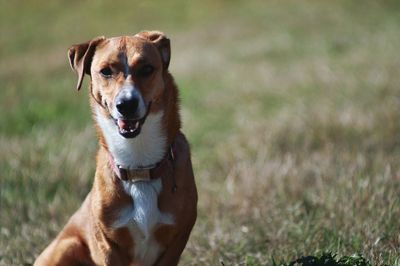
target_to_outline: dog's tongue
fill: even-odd
[[[138,125],[138,121],[134,120],[130,120],[118,119],[117,123],[118,123],[119,128],[127,131],[135,129]]]
[[[127,120],[118,119],[118,125],[121,129],[125,129],[125,130],[129,129],[129,121]]]

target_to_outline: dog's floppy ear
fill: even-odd
[[[78,76],[77,90],[80,90],[85,73],[86,74],[90,75],[90,69],[93,56],[95,52],[96,46],[106,38],[102,36],[94,39],[85,43],[74,45],[68,50],[69,63],[72,69],[77,72]]]
[[[135,35],[137,36],[148,40],[154,43],[158,49],[160,53],[163,63],[165,69],[167,69],[169,65],[171,56],[170,40],[166,37],[164,33],[157,31],[144,31],[137,34]]]

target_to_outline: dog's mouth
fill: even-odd
[[[142,124],[140,120],[128,119],[115,119],[115,122],[118,128],[120,135],[121,135],[126,138],[133,138],[140,134],[141,128],[143,124]]]
[[[117,119],[114,118],[114,122],[118,128],[119,134],[125,138],[134,138],[140,134],[141,133],[141,129],[149,113],[151,105],[151,102],[149,102],[146,113],[142,118],[138,119],[119,118]]]

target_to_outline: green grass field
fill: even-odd
[[[172,57],[170,69],[180,87],[182,100],[183,130],[191,143],[194,167],[199,193],[199,216],[180,265],[280,265],[308,255],[318,256],[326,252],[337,254],[337,258],[358,254],[375,265],[400,265],[400,2],[395,0],[375,1],[186,1],[174,0],[161,2],[137,1],[38,1],[0,1],[0,265],[29,265],[63,226],[72,213],[76,210],[90,189],[95,167],[94,155],[98,146],[89,110],[87,90],[75,92],[76,76],[69,68],[66,53],[69,46],[99,35],[111,36],[132,34],[144,29],[157,29],[166,32],[172,43]]]

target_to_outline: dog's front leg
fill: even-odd
[[[181,254],[183,251],[188,241],[191,230],[191,228],[177,235],[175,238],[167,248],[162,255],[157,261],[154,265],[161,266],[177,265],[179,261]]]

